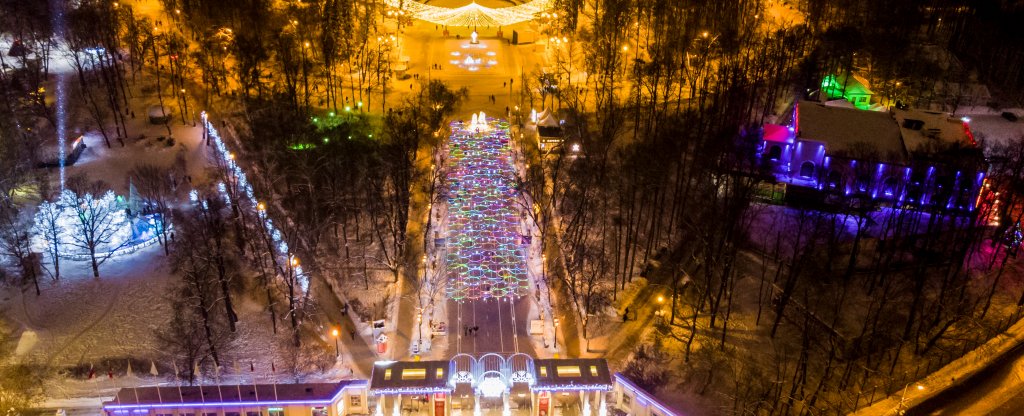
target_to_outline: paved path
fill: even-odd
[[[497,130],[475,132],[474,128],[458,122],[452,124],[453,132],[449,145],[451,190],[448,195],[448,210],[445,257],[448,271],[448,315],[452,325],[449,332],[449,352],[453,355],[460,352],[477,354],[492,352],[507,353],[524,352],[533,355],[527,319],[531,305],[530,298],[523,296],[529,293],[525,260],[526,252],[519,237],[520,221],[511,180],[514,173],[507,127],[492,120],[489,127]]]

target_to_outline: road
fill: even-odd
[[[529,316],[530,300],[524,297],[511,302],[504,300],[473,300],[461,302],[449,301],[449,316],[458,318],[451,330],[449,352],[453,355],[460,352],[478,356],[484,353],[493,352],[509,354],[519,352],[535,356],[529,335],[529,322],[521,317]],[[478,331],[474,334],[466,336],[464,331],[465,327],[479,327]]]
[[[1019,344],[1004,355],[973,376],[961,382],[955,387],[949,389],[909,410],[906,415],[974,415],[1015,416],[1024,414],[1024,344]]]

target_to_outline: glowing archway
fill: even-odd
[[[458,8],[448,8],[428,5],[412,0],[386,0],[388,6],[404,10],[415,18],[437,24],[451,26],[478,26],[482,27],[495,26],[505,26],[530,20],[534,18],[537,14],[550,8],[553,4],[553,0],[534,0],[516,6],[497,8],[491,8],[479,5],[474,2]]]

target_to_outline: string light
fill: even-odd
[[[441,25],[454,26],[505,26],[531,20],[537,15],[552,7],[553,0],[534,0],[520,5],[500,8],[491,8],[479,5],[474,2],[458,8],[449,8],[427,5],[413,0],[386,0],[387,5],[398,9],[397,14],[406,14],[418,19]]]
[[[209,135],[228,170],[234,178],[234,187],[243,192],[251,207],[255,208],[257,216],[264,222],[264,226],[274,243],[278,252],[274,253],[282,263],[291,265],[296,277],[297,282],[303,293],[308,291],[309,283],[308,278],[303,271],[297,258],[290,251],[288,244],[284,241],[281,232],[276,228],[266,212],[266,205],[256,199],[254,191],[245,174],[235,161],[235,155],[229,151],[211,122],[208,119],[208,114],[204,111],[201,115]],[[230,206],[230,201],[227,184],[218,183],[218,190]]]
[[[449,238],[447,239],[446,262],[448,266],[448,296],[454,300],[511,297],[525,296],[529,288],[523,253],[518,243],[518,215],[515,209],[513,179],[515,174],[510,159],[508,122],[489,119],[482,113],[474,116],[471,123],[454,122],[450,125],[453,132],[448,152],[452,165],[451,176],[453,187],[448,203]]]

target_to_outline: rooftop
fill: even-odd
[[[369,383],[370,391],[383,391],[394,390],[431,392],[450,391],[452,387],[448,385],[448,374],[449,360],[442,361],[403,361],[379,362],[374,365]]]
[[[596,389],[611,389],[612,385],[611,377],[606,359],[580,359],[534,359],[536,378],[533,389],[540,390],[558,389],[568,387],[574,387],[579,388],[583,386]]]
[[[914,109],[906,110],[893,109],[893,115],[899,124],[903,139],[908,151],[912,153],[932,153],[957,145],[966,147],[974,144],[968,128],[962,120],[952,117],[947,113]]]
[[[904,162],[907,158],[899,126],[889,113],[827,106],[825,104],[811,101],[802,101],[798,103],[797,130],[797,137],[806,140],[812,140],[826,143],[829,155],[861,158],[873,157],[886,162]]]
[[[103,404],[104,408],[113,409],[127,407],[154,407],[162,405],[201,404],[231,405],[236,404],[269,404],[289,402],[318,403],[330,403],[345,387],[364,387],[366,382],[361,380],[347,380],[333,383],[215,385],[209,386],[185,386],[124,388],[120,389],[114,399]]]

